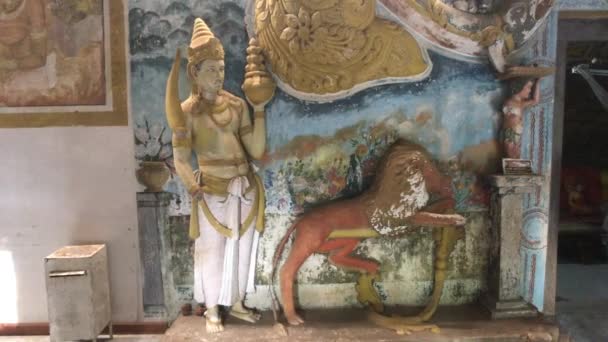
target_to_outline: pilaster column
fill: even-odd
[[[521,295],[521,270],[520,253],[523,222],[523,200],[524,194],[532,192],[538,187],[542,185],[543,177],[532,175],[497,175],[489,177],[492,187],[492,195],[490,213],[492,221],[491,232],[492,237],[488,277],[488,291],[483,300],[485,306],[490,310],[493,319],[537,316],[537,310],[530,304],[524,301]]]
[[[165,294],[163,274],[164,262],[163,253],[167,253],[162,243],[162,235],[168,222],[168,209],[171,197],[171,194],[166,192],[137,192],[138,216],[139,240],[140,254],[143,277],[143,298],[144,312],[149,315],[155,312],[155,315],[164,316],[167,299]]]

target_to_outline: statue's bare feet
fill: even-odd
[[[239,319],[252,323],[256,323],[261,317],[261,315],[253,310],[246,308],[241,300],[233,305],[229,313],[232,316]]]
[[[194,313],[195,315],[200,317],[204,316],[204,314],[206,310],[205,306],[199,303],[195,307]]]
[[[294,312],[295,313],[286,313],[285,315],[287,320],[290,325],[295,325],[293,326],[299,325],[304,323],[304,321],[299,315]]]
[[[224,329],[221,319],[219,308],[216,304],[216,306],[210,308],[205,312],[206,324],[206,329],[207,333],[218,333],[223,331]]]

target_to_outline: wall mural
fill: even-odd
[[[10,107],[80,105],[104,104],[106,100],[105,88],[103,35],[104,31],[102,1],[90,2],[82,9],[67,5],[63,2],[53,2],[47,8],[43,2],[22,0],[13,2],[15,7],[12,11],[7,8],[0,18],[0,26],[7,30],[0,43],[0,55],[2,59],[2,66],[0,70],[0,93],[3,97],[0,101]],[[21,32],[15,28],[21,19],[26,23],[28,32]],[[46,56],[47,46],[57,51]],[[83,85],[83,91],[76,91],[79,84]]]
[[[332,103],[318,103],[299,99],[279,89],[267,109],[267,152],[258,164],[267,193],[266,229],[260,241],[257,265],[258,294],[249,299],[251,305],[263,308],[270,307],[268,290],[274,250],[296,216],[308,208],[336,199],[350,197],[362,192],[370,185],[380,158],[395,141],[401,138],[420,144],[427,150],[439,169],[451,178],[456,210],[467,218],[466,237],[455,246],[443,299],[444,303],[466,303],[476,299],[485,284],[489,227],[488,209],[489,192],[483,176],[497,172],[500,158],[498,136],[501,118],[501,104],[507,96],[507,84],[497,80],[494,68],[488,64],[471,63],[430,51],[427,65],[434,65],[426,78],[406,83],[378,85]],[[226,51],[226,90],[241,97],[248,37],[244,23],[246,19],[245,3],[241,1],[176,1],[169,3],[154,1],[129,1],[132,103],[138,161],[154,156],[173,166],[168,147],[161,158],[157,153],[170,142],[164,110],[165,83],[176,49],[188,45],[194,17],[202,17],[222,42]],[[423,304],[430,292],[433,275],[433,256],[426,252],[434,246],[431,231],[423,229],[400,240],[379,238],[362,242],[356,251],[380,262],[383,279],[376,287],[384,303]],[[303,264],[297,277],[300,304],[306,307],[357,305],[356,294],[352,286],[357,276],[332,266],[324,256],[314,254]],[[536,120],[524,131],[522,146],[532,141],[533,151],[524,151],[523,157],[536,160],[546,173],[547,157],[538,162],[538,156],[548,154],[547,134],[536,131],[549,125],[548,110],[546,115],[529,115],[527,120]],[[190,197],[174,176],[164,188],[175,195],[171,205],[171,216],[183,216],[190,212]],[[532,232],[545,222],[536,209],[544,207],[532,196],[526,229]],[[189,266],[184,266],[174,283],[180,288],[181,300],[191,297]],[[187,78],[183,69],[180,78],[181,98],[186,98]],[[548,81],[543,81],[541,106],[547,106]],[[185,265],[191,263],[188,254],[181,251],[174,254]],[[534,49],[552,49],[540,43],[547,33],[542,30]],[[187,230],[172,229],[176,241],[182,241]],[[320,304],[314,299],[324,294],[328,300]],[[536,255],[537,266],[544,262],[543,256]],[[540,56],[528,62],[546,62]],[[455,48],[452,56],[463,55]],[[542,145],[542,153],[534,152]]]
[[[453,278],[469,279],[460,283],[460,297],[447,300],[451,302],[466,301],[474,297],[482,285],[486,260],[473,255],[483,255],[488,242],[486,221],[489,198],[488,189],[479,175],[496,172],[499,158],[499,149],[495,138],[500,115],[493,107],[502,99],[503,90],[488,67],[454,61],[432,54],[436,66],[428,81],[417,84],[388,85],[364,91],[346,100],[331,104],[317,105],[298,101],[280,92],[270,109],[268,118],[269,148],[263,166],[268,197],[266,210],[269,227],[262,239],[258,259],[258,276],[261,283],[267,283],[272,268],[270,261],[278,243],[295,217],[310,207],[336,199],[356,195],[369,186],[380,158],[397,138],[405,138],[425,146],[439,163],[439,168],[452,177],[457,211],[467,213],[471,222],[467,230],[469,235],[465,243],[457,247],[455,260],[460,260]],[[425,291],[415,290],[409,295],[391,286],[404,280],[432,280],[432,256],[420,254],[424,247],[433,248],[429,230],[423,230],[400,241],[372,240],[361,243],[360,252],[382,262],[388,303],[403,302],[424,303]],[[355,281],[355,276],[331,266],[323,256],[312,255],[299,272],[297,281],[300,289],[315,283],[347,283]],[[408,257],[401,257],[388,250],[408,250]],[[354,292],[348,303],[356,303]]]
[[[126,124],[126,88],[124,43],[123,10],[121,2],[111,3],[106,0],[68,1],[17,0],[4,2],[0,10],[0,29],[3,33],[0,37],[0,126],[26,126],[88,124]],[[81,112],[80,119],[77,114],[70,116],[64,113]],[[54,116],[40,114],[31,116],[32,113],[54,113]],[[109,50],[110,42],[117,47],[114,51]],[[18,117],[15,113],[31,115],[28,117]],[[83,118],[89,114],[94,114],[92,118]]]

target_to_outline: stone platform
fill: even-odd
[[[487,342],[491,341],[510,342],[522,341],[535,342],[567,342],[568,338],[560,337],[558,327],[554,324],[538,318],[530,319],[516,319],[495,321],[489,320],[489,314],[480,314],[484,310],[475,306],[441,307],[432,323],[439,325],[441,330],[438,334],[430,332],[416,332],[409,335],[398,335],[391,330],[379,327],[366,320],[366,311],[353,309],[337,310],[306,310],[303,316],[306,321],[305,325],[294,327],[286,326],[289,334],[287,337],[281,335],[273,327],[272,313],[265,312],[261,321],[256,325],[240,322],[229,318],[226,322],[226,330],[220,334],[212,335],[205,333],[205,319],[195,316],[179,317],[161,340],[165,342],[212,341],[290,341],[394,341],[417,342],[464,341]],[[398,314],[408,314],[407,309],[398,309]]]

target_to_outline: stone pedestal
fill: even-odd
[[[45,267],[50,336],[50,342],[61,341],[68,341],[86,339],[95,341],[105,328],[109,328],[110,339],[112,339],[112,334],[110,291],[108,272],[108,266],[107,249],[105,244],[64,246],[45,258]]]
[[[155,312],[157,316],[165,316],[165,306],[166,302],[162,269],[164,262],[163,258],[162,233],[168,221],[168,208],[171,197],[171,194],[166,192],[137,192],[139,234],[140,254],[143,271],[143,299],[144,311],[149,315]]]
[[[535,318],[492,321],[480,318],[479,313],[480,308],[476,306],[445,306],[439,308],[432,322],[440,327],[439,332],[421,331],[399,335],[393,330],[375,325],[370,321],[366,310],[358,309],[340,309],[306,310],[303,314],[306,322],[304,326],[286,326],[289,337],[282,336],[277,330],[271,312],[263,312],[261,320],[256,324],[245,323],[228,316],[225,322],[225,331],[219,334],[210,334],[205,331],[204,319],[194,316],[180,316],[165,333],[162,340],[168,342],[197,341],[231,342],[286,341],[352,341],[417,342],[432,342],[449,341],[470,342],[543,341],[562,341],[558,326]],[[390,313],[402,316],[412,314],[408,309],[395,307]]]
[[[523,225],[523,209],[522,205],[524,194],[534,191],[543,184],[543,176],[525,175],[507,176],[498,175],[489,177],[492,188],[491,212],[492,226],[492,239],[489,268],[488,291],[483,299],[484,305],[490,310],[493,319],[520,317],[529,317],[537,315],[536,309],[521,298],[521,264],[520,259],[521,237]]]

